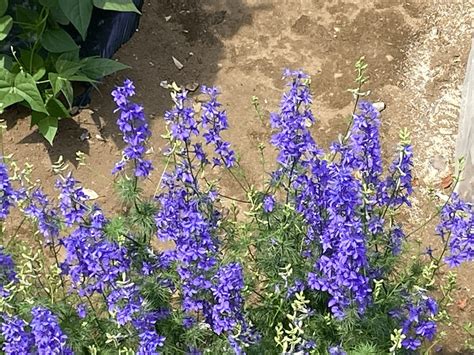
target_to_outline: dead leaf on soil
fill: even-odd
[[[83,191],[85,195],[90,199],[88,200],[94,200],[98,198],[99,196],[95,191],[91,189],[83,188]]]
[[[465,298],[462,298],[457,301],[456,302],[456,306],[459,308],[457,309],[464,310],[466,308],[468,301],[468,297],[463,297]]]
[[[176,58],[173,56],[172,55],[172,59],[177,69],[179,70],[183,69],[184,65]]]
[[[441,182],[441,186],[443,189],[447,189],[451,186],[453,182],[453,178],[452,174],[449,174],[449,175],[443,178],[442,178]]]

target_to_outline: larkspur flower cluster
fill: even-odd
[[[302,72],[290,72],[289,76],[290,82],[290,91],[283,96],[280,115],[273,115],[273,127],[278,130],[271,140],[279,150],[278,162],[282,165],[281,169],[290,169],[290,174],[297,171],[292,187],[298,190],[295,201],[297,209],[305,218],[308,224],[307,247],[302,253],[314,261],[314,271],[308,273],[308,288],[326,292],[332,296],[328,304],[334,315],[340,318],[344,317],[346,309],[355,303],[361,313],[370,302],[371,290],[370,281],[366,274],[367,263],[366,250],[366,239],[359,213],[362,203],[362,185],[354,175],[355,170],[366,171],[367,177],[377,176],[380,172],[380,151],[377,132],[378,126],[377,117],[372,106],[367,103],[360,104],[360,112],[352,128],[355,136],[350,145],[353,149],[346,149],[340,144],[341,161],[328,162],[322,159],[321,151],[311,137],[307,123],[315,121],[308,105],[313,101],[306,81],[307,77]],[[371,158],[364,158],[366,154],[371,154]],[[299,148],[288,150],[288,146]],[[324,218],[322,211],[328,215]]]
[[[213,166],[219,166],[223,164],[228,168],[234,167],[236,160],[234,151],[230,147],[230,143],[222,139],[221,135],[223,131],[228,130],[228,121],[226,112],[220,109],[221,104],[217,101],[218,91],[216,87],[207,87],[203,86],[201,89],[202,93],[207,95],[211,98],[202,105],[201,125],[205,131],[203,135],[207,145],[212,144],[216,155],[213,159]]]
[[[390,312],[390,315],[401,322],[402,332],[404,338],[401,345],[405,349],[413,351],[419,349],[424,338],[432,341],[437,331],[437,326],[433,317],[437,315],[438,311],[438,306],[437,302],[420,291],[411,295],[406,297],[407,299],[403,309],[398,309]]]
[[[0,221],[3,220],[8,216],[14,194],[14,192],[9,178],[7,166],[2,162],[0,162]]]
[[[32,319],[30,325],[22,319],[16,316],[11,317],[5,316],[1,327],[2,334],[5,340],[2,349],[7,354],[37,354],[41,355],[58,354],[71,355],[74,353],[67,344],[68,338],[60,328],[58,319],[49,309],[39,306],[35,306],[31,311]]]
[[[131,323],[137,331],[137,335],[140,341],[139,353],[157,354],[156,346],[162,346],[165,337],[158,335],[153,324],[160,318],[143,309],[144,299],[138,286],[123,277],[131,271],[131,261],[127,248],[109,240],[105,236],[103,230],[108,221],[98,207],[93,207],[92,211],[88,217],[88,224],[80,226],[67,237],[60,240],[66,251],[66,259],[61,265],[63,273],[69,277],[72,283],[72,291],[76,292],[82,298],[88,299],[95,294],[104,296],[108,311],[113,317],[118,325],[123,326]],[[77,310],[79,317],[83,319],[86,315],[86,307],[82,303]]]
[[[4,251],[3,247],[0,246],[0,297],[8,297],[9,293],[5,288],[5,286],[12,282],[14,282],[16,279],[15,265],[12,256],[8,254]]]
[[[216,302],[212,308],[212,322],[214,331],[219,334],[233,330],[239,321],[244,321],[244,315],[242,314],[244,302],[241,293],[244,287],[243,272],[241,265],[236,263],[228,264],[219,269],[215,276],[217,280],[216,285],[211,288]]]
[[[72,226],[74,223],[81,222],[83,217],[88,210],[88,209],[85,203],[90,199],[85,193],[83,187],[77,186],[78,182],[73,178],[70,172],[66,177],[61,179],[56,182],[56,187],[60,189],[59,202],[59,208],[62,214],[64,223],[68,226]]]
[[[23,211],[25,215],[35,220],[37,224],[38,230],[44,237],[46,243],[53,243],[59,236],[60,229],[59,222],[59,212],[51,206],[48,196],[43,191],[41,188],[35,188],[27,198],[27,204]]]
[[[175,107],[163,116],[170,129],[172,140],[181,147],[177,154],[179,158],[173,172],[164,174],[162,181],[163,192],[156,198],[161,206],[155,218],[159,240],[172,240],[175,244],[175,257],[182,295],[182,307],[186,315],[183,321],[184,328],[190,328],[197,324],[195,314],[201,314],[216,334],[227,333],[230,344],[235,350],[240,349],[242,342],[249,341],[250,337],[233,338],[232,333],[237,324],[243,329],[249,328],[243,316],[243,300],[240,295],[243,287],[242,268],[237,264],[229,264],[216,269],[219,262],[218,252],[219,244],[215,234],[221,217],[220,213],[214,208],[213,203],[217,197],[214,190],[202,191],[195,172],[200,168],[192,162],[197,161],[202,166],[211,163],[200,143],[194,143],[192,139],[202,132],[206,145],[213,145],[215,155],[212,159],[213,166],[224,166],[230,169],[235,163],[235,154],[230,148],[230,144],[221,138],[221,134],[228,126],[226,112],[219,109],[221,105],[217,100],[217,89],[204,87],[201,91],[210,97],[209,101],[202,105],[203,111],[199,121],[193,108],[187,104],[187,91],[172,93]]]
[[[413,153],[411,144],[406,140],[402,141],[396,159],[394,160],[389,169],[389,173],[387,177],[383,182],[379,184],[377,193],[378,195],[379,204],[388,206],[394,208],[398,207],[404,204],[411,206],[409,198],[413,191],[412,182]]]
[[[130,97],[135,96],[135,88],[133,84],[130,80],[125,80],[123,86],[116,88],[112,93],[113,98],[117,106],[116,111],[121,112],[117,124],[123,135],[123,139],[127,146],[123,152],[124,159],[116,165],[113,171],[115,173],[123,170],[128,160],[134,162],[134,174],[138,177],[148,177],[153,168],[151,162],[144,158],[147,149],[146,142],[151,135],[147,121],[145,116],[143,107],[130,101]]]
[[[379,137],[379,130],[380,126],[379,113],[370,102],[361,102],[359,105],[359,110],[353,117],[353,121],[350,134],[350,142],[341,149],[342,153],[342,164],[360,172],[362,176],[362,180],[367,184],[373,187],[378,186],[379,178],[382,173],[382,164],[381,149]]]
[[[308,273],[308,284],[310,288],[327,292],[332,296],[328,304],[334,315],[340,318],[344,317],[346,309],[354,303],[362,314],[370,301],[371,292],[370,281],[365,274],[367,265],[366,246],[366,239],[361,221],[357,214],[357,210],[361,204],[360,184],[353,176],[350,169],[331,164],[326,189],[323,194],[326,204],[326,210],[329,216],[329,221],[325,226],[320,240],[322,253],[315,263],[315,272]]]
[[[306,152],[312,152],[316,150],[316,145],[308,128],[315,122],[310,106],[312,99],[308,84],[309,78],[306,74],[300,71],[285,71],[284,77],[290,79],[288,85],[290,89],[283,95],[280,106],[280,113],[272,113],[270,119],[271,125],[277,132],[272,136],[271,141],[273,145],[279,149],[277,161],[284,168],[291,170],[292,166],[298,162]]]
[[[457,194],[453,194],[450,201],[445,206],[441,212],[441,220],[436,230],[443,242],[448,242],[449,251],[449,255],[444,258],[445,262],[452,267],[456,267],[465,262],[474,260],[474,205],[461,200]]]
[[[31,349],[34,344],[34,340],[32,334],[25,328],[29,325],[25,321],[17,316],[9,317],[4,316],[3,321],[1,327],[1,332],[4,338],[4,341],[2,349],[6,354],[27,354],[31,353]]]
[[[155,329],[155,325],[157,321],[163,318],[163,315],[158,312],[149,312],[137,318],[133,321],[133,326],[137,329],[138,333],[139,340],[138,355],[158,354],[157,349],[163,347],[166,337],[158,335]],[[168,315],[165,313],[164,318]]]
[[[57,317],[49,310],[40,306],[32,308],[32,320],[30,324],[32,334],[38,354],[72,354],[71,349],[66,345],[67,337],[63,332],[59,326]]]

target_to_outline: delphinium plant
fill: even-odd
[[[353,90],[356,102],[349,129],[326,152],[317,144],[310,130],[315,121],[311,108],[310,77],[300,71],[284,71],[289,90],[283,95],[279,112],[270,116],[273,133],[271,143],[279,153],[266,185],[259,188],[244,180],[236,154],[221,134],[228,128],[227,114],[219,102],[217,88],[202,87],[208,99],[197,113],[186,90],[171,85],[173,108],[164,115],[167,128],[166,164],[155,194],[148,197],[139,185],[154,172],[147,151],[151,133],[142,107],[132,101],[136,89],[129,79],[112,92],[119,116],[117,122],[126,144],[122,160],[114,166],[118,195],[125,207],[120,214],[107,216],[70,174],[58,179],[59,199],[51,199],[30,178],[32,167],[21,168],[7,156],[0,165],[0,217],[3,223],[0,256],[0,314],[2,350],[9,354],[39,353],[132,354],[228,354],[352,354],[417,353],[436,337],[438,323],[447,317],[444,307],[454,286],[454,278],[440,286],[439,269],[457,266],[474,258],[473,238],[474,208],[453,194],[440,209],[441,220],[436,230],[441,247],[422,255],[414,255],[406,248],[414,232],[406,232],[399,212],[411,208],[413,155],[408,132],[402,131],[392,164],[383,169],[380,139],[380,115],[369,102],[361,102],[365,63],[358,61],[357,89]],[[226,171],[244,191],[245,198],[222,195],[215,171]],[[35,231],[26,239],[17,235],[26,219],[32,222]],[[5,221],[10,216],[20,224]]]

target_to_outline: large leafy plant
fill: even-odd
[[[106,10],[139,12],[132,0],[29,0],[20,5],[18,1],[0,0],[0,113],[13,104],[21,104],[32,109],[31,126],[37,125],[41,134],[52,144],[58,128],[58,121],[62,118],[70,117],[74,97],[73,82],[85,82],[94,85],[101,78],[127,67],[123,64],[110,59],[95,57],[80,58],[77,40],[86,40],[94,6]],[[75,33],[70,28],[77,30],[77,39],[73,38]]]

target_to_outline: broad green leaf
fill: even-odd
[[[29,31],[35,32],[37,23],[38,23],[39,19],[39,13],[31,9],[21,6],[17,6],[16,9],[15,21],[17,21],[22,29]]]
[[[71,82],[65,78],[61,77],[58,73],[50,73],[49,72],[48,77],[51,83],[52,89],[53,87],[53,93],[55,96],[60,92],[62,92],[70,107],[72,106],[73,96],[73,90]]]
[[[13,74],[8,70],[4,68],[0,68],[0,88],[10,88],[14,86],[14,83],[15,75]]]
[[[89,83],[94,84],[98,83],[98,81],[90,78],[84,75],[78,74],[80,75],[74,75],[70,77],[69,78],[70,81],[86,82]]]
[[[72,38],[67,32],[62,29],[50,29],[45,31],[42,37],[41,42],[43,47],[47,50],[54,53],[59,53],[71,51],[77,49],[77,45]]]
[[[30,128],[31,128],[36,125],[38,125],[38,123],[47,117],[48,117],[48,115],[44,113],[35,111],[32,111],[31,115]]]
[[[79,48],[76,48],[78,49],[72,51],[66,52],[61,54],[58,59],[61,58],[62,60],[66,60],[74,62],[78,62],[80,61]]]
[[[2,16],[6,13],[8,6],[8,0],[0,0],[0,16]]]
[[[7,15],[0,18],[0,41],[4,40],[7,36],[11,29],[13,24],[13,20],[11,16],[10,16]]]
[[[56,62],[55,65],[57,71],[61,76],[65,78],[69,78],[71,76],[76,74],[83,66],[83,64],[79,62],[71,61],[67,59],[66,59],[61,55]]]
[[[0,114],[3,113],[4,109],[16,103],[23,101],[23,97],[13,92],[13,88],[9,88],[3,87],[5,88],[0,88]]]
[[[59,4],[62,10],[66,16],[82,36],[83,40],[85,40],[87,34],[87,30],[91,19],[93,5],[91,0],[61,0]]]
[[[65,108],[61,101],[54,97],[51,97],[48,101],[46,105],[49,115],[54,117],[63,118],[70,117],[69,111]]]
[[[48,116],[37,123],[39,130],[39,131],[48,141],[52,146],[53,142],[58,129],[58,119],[59,118],[55,117]]]
[[[62,81],[60,75],[57,73],[52,72],[48,73],[48,78],[51,84],[53,90],[53,94],[56,95],[61,91],[62,85]]]
[[[30,105],[33,110],[43,112],[47,112],[44,106],[44,103],[41,95],[32,76],[28,73],[20,72],[15,76],[14,87],[14,92],[22,97]]]
[[[13,63],[12,58],[8,55],[4,54],[0,54],[0,68],[9,69],[11,69]]]
[[[60,24],[64,26],[68,25],[69,24],[69,20],[67,17],[58,5],[55,6],[50,9],[50,11],[51,15],[54,20],[55,21]]]
[[[139,14],[141,14],[139,10],[138,10],[133,2],[133,0],[93,0],[93,4],[97,7],[106,10],[118,11],[123,12],[135,12]]]
[[[63,81],[63,85],[62,86],[61,91],[66,99],[69,105],[69,107],[72,107],[73,99],[73,88],[71,82],[68,80],[64,79]]]
[[[103,77],[111,74],[115,72],[129,68],[130,67],[114,60],[104,58],[94,57],[90,57],[82,60],[82,63],[85,65],[81,68],[81,72],[87,76],[93,79],[99,79]]]
[[[32,58],[32,53],[30,50],[22,49],[20,52],[20,61],[25,69],[31,74],[36,81],[38,81],[45,75],[46,71],[43,58],[35,52]]]

